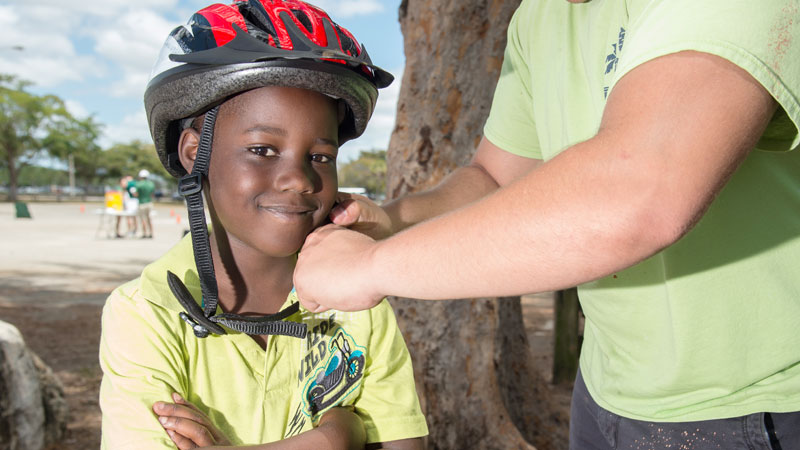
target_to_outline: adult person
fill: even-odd
[[[796,270],[800,255],[800,142],[800,8],[796,1],[612,1],[570,2],[524,0],[511,22],[504,64],[482,140],[470,165],[459,169],[434,190],[393,201],[380,210],[363,199],[343,203],[332,219],[378,238],[409,228],[380,242],[332,224],[309,236],[299,258],[294,281],[302,303],[309,308],[364,309],[386,295],[433,299],[497,296],[561,289],[577,284],[587,322],[571,416],[571,449],[641,448],[800,448],[800,278]]]
[[[136,218],[138,214],[139,201],[135,196],[135,183],[133,177],[129,175],[126,175],[121,178],[119,183],[121,188],[122,198],[123,214],[126,218],[127,230],[126,235],[131,236],[135,236],[137,229],[137,225]],[[122,214],[116,217],[116,223],[115,227],[116,233],[116,238],[122,238],[125,236],[120,233],[120,223],[122,219]]]
[[[149,179],[150,173],[147,169],[141,169],[138,174],[138,179],[135,184],[136,191],[135,193],[139,203],[138,208],[138,215],[142,223],[142,238],[153,238],[153,231],[151,219],[151,214],[153,210],[153,195],[155,188],[153,181]]]

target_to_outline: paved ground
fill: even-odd
[[[145,265],[161,255],[179,240],[187,224],[185,211],[182,204],[158,204],[153,219],[154,239],[125,238],[121,239],[107,238],[113,235],[113,227],[101,226],[101,216],[95,213],[101,204],[61,203],[28,203],[32,219],[15,219],[13,204],[0,202],[0,274],[4,288],[36,288],[61,292],[78,292],[88,294],[105,294],[121,283],[137,276]],[[46,302],[61,302],[60,297],[41,299]],[[0,302],[18,301],[13,296],[6,298],[0,297]],[[88,296],[87,300],[100,303],[103,298]],[[113,222],[114,218],[107,217],[105,222]],[[127,229],[123,221],[121,231]]]
[[[63,383],[70,411],[70,418],[66,439],[56,449],[81,450],[99,447],[100,419],[97,396],[101,375],[96,357],[100,333],[99,317],[104,300],[114,287],[137,276],[145,265],[161,255],[179,240],[186,225],[185,212],[182,204],[158,204],[153,221],[155,239],[113,238],[113,221],[101,222],[102,217],[94,213],[102,205],[87,203],[28,203],[32,219],[15,219],[13,204],[0,202],[0,319],[18,326],[30,348],[42,357]],[[126,230],[124,221],[121,230]]]
[[[153,222],[155,239],[126,238],[122,239],[109,238],[113,233],[95,212],[101,204],[66,203],[28,203],[33,219],[15,219],[13,204],[0,202],[0,319],[13,324],[20,329],[28,345],[52,368],[63,383],[70,411],[70,418],[66,440],[54,449],[81,450],[99,447],[100,415],[97,397],[101,373],[96,359],[100,333],[100,313],[104,300],[112,289],[122,283],[138,276],[144,266],[165,252],[180,239],[187,225],[185,209],[182,204],[158,204]],[[552,360],[552,300],[549,296],[523,297],[522,307],[532,351],[545,379],[549,379]],[[568,409],[570,386],[553,386],[553,393],[560,408]]]

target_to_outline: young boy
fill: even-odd
[[[144,269],[141,277],[116,289],[104,307],[100,359],[104,375],[99,396],[103,417],[103,448],[193,448],[197,446],[269,444],[258,448],[363,448],[364,443],[391,448],[419,448],[427,430],[416,395],[410,358],[390,307],[386,301],[370,311],[355,313],[329,312],[314,314],[300,308],[291,286],[296,255],[309,231],[326,222],[337,195],[336,158],[339,144],[362,133],[376,102],[378,88],[389,85],[392,76],[375,67],[350,33],[332,22],[322,10],[295,0],[250,0],[206,7],[170,34],[144,97],[155,148],[168,171],[181,178],[179,188],[186,196],[192,233],[164,256]],[[211,221],[210,229],[206,226],[202,194],[204,190]]]

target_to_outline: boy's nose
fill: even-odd
[[[282,191],[288,191],[300,193],[313,193],[317,177],[314,171],[310,168],[308,164],[304,163],[291,162],[282,167],[280,172],[276,180],[278,188]]]

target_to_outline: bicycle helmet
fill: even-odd
[[[203,178],[207,176],[217,110],[224,101],[243,92],[265,86],[279,86],[309,89],[340,100],[346,105],[344,117],[339,126],[339,143],[362,135],[374,109],[379,90],[394,81],[392,75],[373,65],[365,49],[349,31],[333,22],[322,9],[299,0],[235,0],[230,4],[213,4],[195,13],[186,25],[175,28],[167,38],[154,67],[144,97],[145,108],[152,137],[161,162],[170,174],[179,178],[178,190],[186,198],[193,249],[203,296],[200,307],[181,280],[169,271],[167,275],[168,285],[185,310],[179,314],[192,328],[197,337],[226,333],[220,324],[250,334],[280,334],[304,338],[306,325],[282,320],[299,310],[299,302],[274,315],[262,317],[245,317],[227,313],[217,314],[218,294],[202,197]],[[200,115],[204,116],[199,146],[191,174],[187,174],[178,157],[178,141],[182,130]]]
[[[195,13],[186,25],[175,28],[167,38],[152,72],[144,97],[145,108],[151,133],[161,162],[173,176],[180,177],[186,173],[177,159],[177,143],[181,130],[179,124],[181,119],[197,116],[233,95],[255,88],[274,85],[309,89],[343,100],[347,106],[346,116],[340,127],[340,144],[363,133],[377,100],[377,88],[384,88],[393,81],[392,75],[373,65],[366,50],[349,31],[333,22],[325,12],[316,6],[297,0],[237,0],[229,5],[213,4]]]

